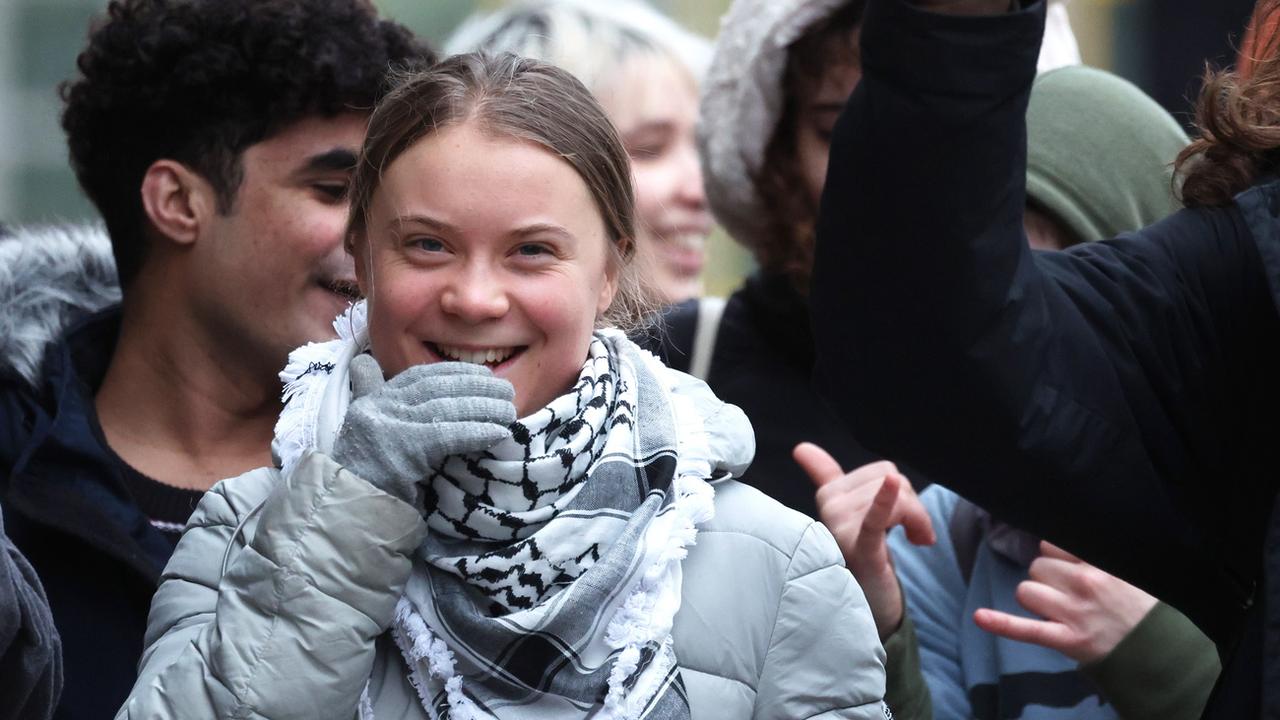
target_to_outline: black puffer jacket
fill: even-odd
[[[991,17],[949,17],[919,11],[902,0],[871,0],[862,31],[864,77],[837,126],[820,222],[812,299],[819,383],[866,445],[947,476],[949,486],[1003,519],[1048,538],[1177,606],[1216,641],[1224,657],[1224,674],[1207,713],[1211,717],[1280,717],[1280,376],[1280,182],[1260,183],[1227,208],[1184,211],[1136,233],[1054,254],[1032,253],[1023,238],[1025,110],[1036,63],[1043,6]]]
[[[118,335],[119,312],[109,307],[118,296],[108,242],[99,231],[81,229],[43,229],[0,241],[0,297],[6,310],[0,322],[0,498],[5,528],[16,546],[27,556],[44,586],[63,647],[65,688],[54,718],[110,718],[132,687],[142,650],[150,599],[174,545],[151,524],[132,498],[121,476],[121,463],[109,450],[96,421],[92,394],[104,374]],[[68,336],[61,335],[66,324],[73,324]]]

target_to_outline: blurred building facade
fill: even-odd
[[[66,148],[59,123],[60,106],[56,86],[74,72],[74,59],[84,41],[91,16],[106,6],[102,0],[0,0],[0,221],[31,222],[93,217],[93,209],[80,193],[67,164]]]

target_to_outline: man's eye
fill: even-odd
[[[348,191],[348,185],[344,183],[319,183],[312,186],[320,194],[333,201],[339,201],[345,199]]]

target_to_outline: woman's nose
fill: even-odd
[[[683,203],[701,208],[706,207],[706,199],[704,182],[699,157],[695,147],[688,147],[681,154],[681,170],[678,188],[679,198]]]
[[[510,306],[507,292],[500,282],[488,271],[473,270],[469,272],[459,274],[454,281],[449,283],[441,297],[441,307],[444,312],[469,323],[477,323],[502,317],[508,312]]]

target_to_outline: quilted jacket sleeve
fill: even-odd
[[[885,655],[863,594],[844,564],[835,542],[824,526],[815,522],[808,525],[792,555],[757,691],[754,720],[801,720],[806,718],[883,720],[891,716],[884,705],[885,681]]]
[[[260,470],[220,483],[207,494],[195,512],[167,568],[152,606],[139,680],[117,718],[352,718],[373,662],[375,639],[386,630],[411,567],[410,555],[424,536],[425,526],[415,508],[380,491],[317,452],[304,458],[287,483],[273,470]],[[242,535],[236,529],[256,514],[256,525]]]

